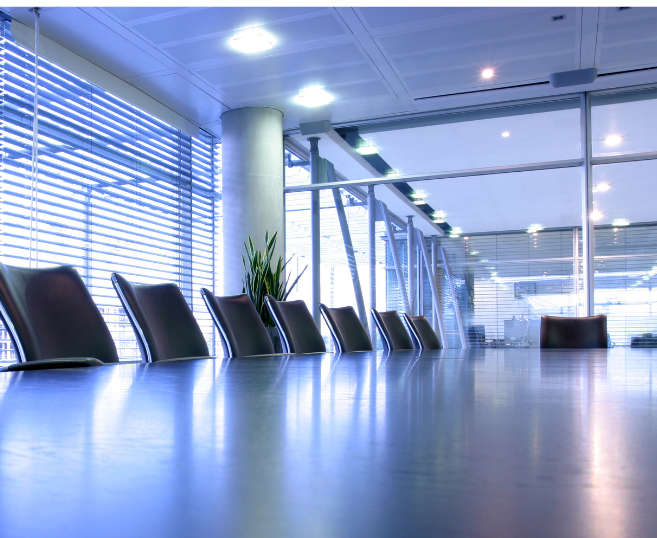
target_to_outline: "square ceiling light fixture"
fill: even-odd
[[[320,86],[312,86],[307,88],[300,90],[298,95],[295,97],[295,101],[299,104],[306,107],[316,107],[328,104],[333,100],[333,96],[328,93]]]
[[[244,53],[253,53],[260,52],[271,49],[275,43],[275,39],[270,34],[259,28],[249,28],[239,32],[230,39],[230,44],[234,49]]]
[[[367,145],[364,145],[356,148],[356,151],[361,155],[374,155],[379,153],[379,151],[377,147],[372,144],[368,143]]]

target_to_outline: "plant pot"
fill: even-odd
[[[280,336],[276,327],[266,327],[268,333],[272,341],[274,348],[275,353],[282,353],[282,347],[281,340]]]

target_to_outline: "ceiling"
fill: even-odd
[[[510,96],[550,95],[557,91],[546,82],[553,72],[596,67],[600,76],[592,86],[561,89],[562,93],[595,88],[617,77],[640,76],[642,82],[657,82],[657,41],[657,8],[519,8],[177,7],[43,7],[41,33],[143,91],[192,122],[220,136],[222,112],[235,107],[270,106],[284,111],[284,129],[307,148],[306,138],[298,134],[299,123],[327,119],[334,124],[409,116],[415,113],[505,100]],[[579,111],[575,105],[552,110],[510,114],[399,128],[371,127],[363,137],[377,146],[386,163],[403,174],[409,174],[575,158],[579,157]],[[466,233],[524,229],[535,222],[549,228],[580,224],[581,200],[577,168],[412,184],[428,194],[427,202],[435,209],[447,211],[449,225],[461,227]],[[657,136],[654,125],[657,101],[641,101],[594,109],[593,146],[596,156],[609,153],[601,141],[612,132],[623,135],[624,145],[611,152],[656,151]],[[612,183],[612,189],[596,200],[607,214],[635,222],[653,220],[653,163],[601,167],[597,174]],[[348,180],[374,177],[371,170],[341,144],[323,135],[319,150]],[[270,51],[248,55],[233,50],[228,43],[237,30],[259,25],[277,39]],[[336,98],[329,105],[306,109],[293,101],[300,89],[319,84]],[[401,217],[413,213],[411,204],[386,187],[379,186],[376,193]],[[33,14],[23,8],[1,8],[23,24],[33,26]],[[493,68],[496,76],[487,80],[480,77],[483,68]],[[432,224],[417,222],[428,233],[436,231]],[[637,201],[638,191],[651,194]]]
[[[300,122],[326,118],[338,123],[433,109],[452,104],[454,95],[482,97],[480,90],[541,83],[545,84],[552,72],[594,67],[602,74],[657,66],[657,8],[496,8],[416,7],[412,8],[240,7],[47,7],[42,10],[41,30],[44,35],[149,94],[198,125],[220,135],[220,114],[227,109],[248,106],[271,106],[284,110],[284,129],[296,129]],[[227,43],[238,29],[260,25],[278,41],[270,51],[247,55],[233,50]],[[300,89],[313,84],[323,85],[336,99],[328,106],[303,109],[293,99]],[[33,26],[33,15],[25,8],[2,8],[25,25]],[[497,72],[491,80],[481,79],[480,72],[488,66]]]

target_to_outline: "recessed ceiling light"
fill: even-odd
[[[542,225],[540,224],[531,224],[527,230],[527,233],[533,234],[544,229]]]
[[[450,230],[450,237],[451,237],[455,238],[461,236],[459,235],[463,232],[461,228],[459,227],[452,227]]]
[[[238,33],[233,37],[231,38],[230,43],[233,48],[244,53],[255,53],[271,49],[275,42],[274,38],[263,30],[259,28],[248,28]]]
[[[510,133],[507,131],[506,131],[502,133],[501,136],[506,138],[510,136]]]
[[[410,194],[411,199],[412,198],[417,199],[422,199],[427,197],[427,195],[424,191],[420,190],[417,190]]]
[[[607,145],[611,146],[615,146],[621,143],[622,139],[621,135],[617,135],[613,134],[615,135],[610,135],[605,138],[604,140]]]
[[[493,77],[495,73],[493,69],[489,68],[482,70],[481,77],[487,79],[488,79]]]
[[[602,212],[596,209],[597,210],[592,211],[590,215],[591,220],[600,220],[603,216]]]
[[[369,145],[364,145],[355,149],[361,155],[371,155],[378,154],[379,152],[378,148],[371,144],[367,144]]]
[[[616,219],[612,221],[612,225],[618,227],[623,226],[627,226],[630,224],[629,220],[620,218],[622,219]]]
[[[610,185],[607,183],[600,183],[596,185],[594,189],[594,192],[604,192],[610,189]]]
[[[391,178],[395,178],[401,176],[400,172],[396,170],[392,169],[389,169],[386,173],[386,177]]]
[[[295,99],[297,103],[307,107],[314,107],[326,105],[332,101],[333,97],[320,86],[312,86],[301,90]]]
[[[414,204],[419,205],[425,205],[427,202],[425,200],[421,199],[414,199],[413,202]]]

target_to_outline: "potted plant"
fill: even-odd
[[[277,237],[277,232],[270,237],[268,231],[265,235],[265,251],[259,251],[255,247],[252,239],[249,235],[248,244],[245,242],[246,257],[242,257],[245,270],[245,274],[243,290],[251,299],[260,317],[268,331],[277,351],[281,351],[280,339],[273,320],[267,308],[264,300],[266,295],[271,295],[278,301],[285,301],[307,268],[307,265],[290,285],[284,274],[284,269],[290,261],[284,263],[283,259],[280,255],[274,266],[272,266]]]

